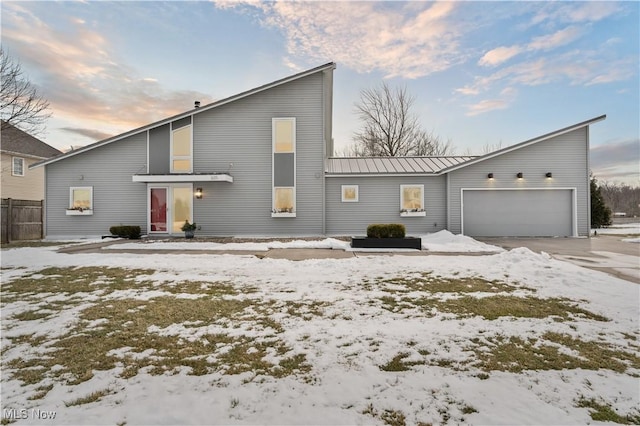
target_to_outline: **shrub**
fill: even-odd
[[[141,226],[131,226],[121,225],[119,226],[112,226],[109,230],[111,234],[122,238],[135,239],[139,239],[141,236]]]
[[[402,224],[372,224],[367,227],[367,237],[372,238],[404,238],[406,233],[406,227]]]

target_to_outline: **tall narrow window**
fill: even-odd
[[[192,127],[188,125],[172,131],[171,146],[171,173],[192,173],[192,142],[191,131]]]
[[[296,160],[295,156],[296,142],[296,118],[273,118],[272,125],[273,161],[272,165],[273,169],[273,178],[272,217],[296,217]]]
[[[15,176],[24,176],[24,159],[20,157],[12,157],[12,175]]]

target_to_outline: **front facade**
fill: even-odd
[[[44,199],[44,168],[29,169],[30,166],[48,158],[61,154],[61,152],[38,139],[3,121],[0,139],[1,173],[1,197],[14,199],[39,201]]]
[[[197,222],[199,236],[283,236],[362,235],[370,223],[404,223],[409,234],[421,234],[443,230],[477,236],[578,236],[589,235],[588,126],[604,118],[599,117],[481,157],[347,159],[331,158],[332,76],[336,64],[330,63],[149,125],[40,163],[46,170],[46,236],[53,238],[106,235],[112,225],[139,225],[145,234],[160,236],[182,235],[181,227],[185,221]]]

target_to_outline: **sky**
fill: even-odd
[[[120,1],[30,2],[1,1],[1,46],[21,64],[26,75],[50,104],[51,117],[41,139],[61,150],[84,145],[191,109],[196,99],[206,104],[328,62],[337,62],[334,78],[334,137],[337,154],[346,152],[360,126],[354,107],[362,90],[378,87],[383,83],[406,89],[415,99],[413,110],[425,129],[453,143],[457,154],[481,154],[488,149],[512,145],[605,114],[607,119],[590,127],[591,168],[598,180],[640,186],[640,2],[366,2],[362,1],[302,2],[211,1],[192,2]]]

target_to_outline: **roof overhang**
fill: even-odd
[[[233,177],[228,174],[221,173],[217,174],[174,174],[132,175],[132,182],[158,183],[181,182],[233,182]]]

